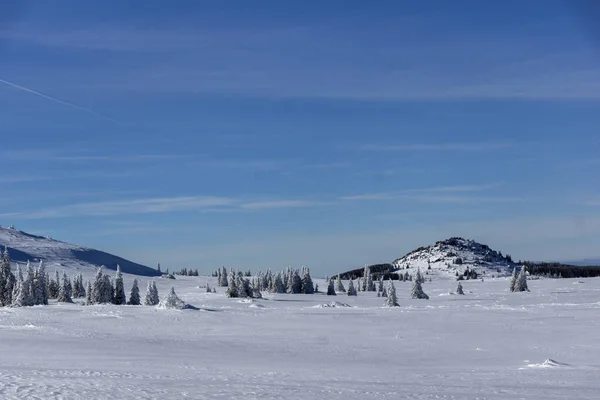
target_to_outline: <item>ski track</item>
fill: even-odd
[[[182,299],[202,310],[159,310],[153,307],[99,305],[91,306],[55,304],[17,309],[0,309],[0,399],[7,399],[343,399],[529,399],[597,399],[600,392],[600,345],[596,339],[600,324],[600,279],[587,279],[584,291],[573,290],[573,280],[529,280],[530,293],[508,293],[508,279],[462,282],[467,295],[438,295],[454,291],[456,282],[440,281],[422,285],[432,300],[409,300],[410,283],[395,282],[401,308],[381,308],[383,301],[372,293],[359,292],[358,297],[314,295],[265,295],[266,299],[249,302],[225,298],[221,287],[216,294],[207,294],[197,285],[214,284],[214,278],[180,277],[176,280],[157,279],[161,296],[173,285]],[[351,307],[322,307],[336,301]],[[126,287],[130,288],[132,276],[125,276]],[[327,287],[324,281],[315,279],[321,288]],[[146,278],[140,278],[140,287],[145,287]]]

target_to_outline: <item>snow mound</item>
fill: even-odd
[[[157,308],[162,309],[176,309],[180,310],[187,309],[198,309],[186,303],[177,296],[175,292],[174,287],[171,287],[169,294],[162,299],[157,306]]]
[[[566,367],[570,367],[570,364],[559,362],[555,360],[551,359],[547,359],[543,362],[538,364],[528,364],[527,367],[532,368],[553,368]]]
[[[351,308],[352,306],[346,303],[336,302],[338,301],[333,301],[329,303],[325,303],[318,305],[317,305],[312,308]]]
[[[432,278],[455,279],[459,275],[463,275],[467,269],[476,272],[479,277],[488,276],[508,276],[516,265],[508,255],[504,256],[501,252],[492,249],[487,245],[471,240],[456,237],[437,242],[431,246],[421,247],[392,262],[393,273],[414,275],[418,268],[426,279]]]
[[[255,303],[253,303],[248,306],[251,308],[265,308],[265,306],[261,304]]]

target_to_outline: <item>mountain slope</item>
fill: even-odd
[[[457,237],[437,242],[433,245],[419,248],[392,262],[395,273],[405,273],[414,274],[418,268],[428,277],[451,278],[456,278],[457,274],[463,274],[467,268],[476,272],[480,277],[507,276],[516,265],[509,256],[505,256],[486,245],[462,238]]]
[[[48,268],[57,267],[69,269],[94,268],[103,264],[108,269],[115,270],[118,263],[123,273],[145,276],[156,276],[161,275],[154,269],[102,251],[74,245],[48,238],[31,234],[11,228],[0,227],[0,244],[1,248],[8,247],[10,255],[13,261],[23,263],[31,261],[43,260]]]

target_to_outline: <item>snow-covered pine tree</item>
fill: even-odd
[[[286,288],[283,281],[282,274],[281,272],[277,272],[277,273],[274,280],[273,289],[273,293],[284,293],[286,292]]]
[[[114,297],[113,302],[116,305],[122,305],[126,304],[126,297],[124,288],[124,284],[122,275],[119,264],[117,268],[115,279]]]
[[[308,294],[314,294],[315,291],[313,282],[310,274],[310,270],[306,267],[303,272],[302,278],[301,281],[301,293]]]
[[[378,285],[377,289],[378,293],[381,293],[383,290],[383,279],[381,275],[380,274],[378,281]]]
[[[93,304],[92,291],[92,286],[90,281],[88,279],[87,283],[86,294],[86,305],[90,305]]]
[[[152,282],[150,281],[148,281],[147,288],[145,294],[144,301],[144,305],[148,306],[155,305],[154,303],[153,305],[153,291]]]
[[[58,297],[58,293],[60,285],[60,281],[58,273],[58,270],[55,270],[55,277],[54,279],[50,279],[49,286],[49,290],[48,294],[50,299],[55,299]]]
[[[99,304],[103,303],[104,295],[103,296],[104,284],[104,279],[103,274],[102,267],[103,266],[99,267],[95,276],[92,288],[92,295],[91,293],[92,304]]]
[[[464,295],[463,287],[462,286],[461,282],[458,282],[458,284],[456,292],[459,295]]]
[[[363,272],[363,277],[362,282],[358,284],[359,291],[363,291],[363,292],[368,290],[368,276],[370,276],[370,268],[365,264]]]
[[[348,287],[347,295],[350,296],[357,296],[357,292],[354,286],[354,284],[352,280],[349,280]]]
[[[297,269],[293,269],[291,273],[291,275],[288,284],[287,292],[293,294],[297,294],[302,293],[302,280]]]
[[[399,306],[397,299],[395,287],[392,280],[390,280],[388,286],[389,287],[388,291],[387,296],[384,302],[384,305],[388,307],[395,307]]]
[[[160,299],[158,290],[155,282],[153,280],[152,283],[152,296],[153,304],[156,305],[159,303]]]
[[[516,285],[517,281],[517,270],[515,266],[513,269],[513,273],[510,282],[510,290],[511,292],[515,292]]]
[[[33,269],[30,263],[28,261],[26,273],[22,286],[21,290],[23,291],[23,306],[32,306],[35,304],[34,291],[34,274]]]
[[[35,304],[40,305],[48,305],[48,295],[47,290],[46,275],[45,266],[41,260],[38,267],[36,274],[37,278],[35,284],[36,286],[35,295],[36,293]]]
[[[366,278],[366,290],[371,292],[376,291],[376,287],[371,274],[370,269],[369,267],[368,269],[368,274]]]
[[[184,307],[185,303],[177,296],[173,287],[172,286],[169,292],[158,304],[160,308],[167,308],[180,309]]]
[[[12,303],[12,294],[16,280],[14,276],[11,271],[11,259],[7,248],[6,246],[4,252],[0,260],[0,306],[10,306]]]
[[[67,279],[67,289],[69,297],[73,298],[72,297],[73,291],[73,288],[71,280],[68,276]]]
[[[239,293],[237,285],[237,275],[233,269],[230,269],[228,277],[228,283],[226,293],[227,297],[234,298],[235,298],[239,297]]]
[[[221,279],[220,286],[225,287],[227,287],[229,282],[229,278],[228,273],[226,267],[223,266],[222,269],[221,275]]]
[[[381,297],[388,297],[387,289],[384,286],[383,289],[381,293]]]
[[[14,307],[20,307],[24,306],[23,292],[22,289],[24,279],[20,268],[19,264],[17,264],[16,271],[16,280],[13,288],[11,305]]]
[[[253,294],[252,295],[252,290],[251,285],[249,279],[245,278],[243,274],[238,274],[236,278],[236,285],[238,293],[238,297],[247,298],[251,298]]]
[[[429,295],[425,294],[422,288],[421,283],[419,279],[415,279],[413,285],[411,293],[411,298],[414,299],[429,299]]]
[[[63,275],[61,285],[59,289],[59,295],[57,299],[58,302],[68,303],[72,303],[73,302],[70,294],[69,287],[68,282],[69,284],[69,280],[66,274],[63,271]]]
[[[341,275],[339,274],[338,273],[336,280],[336,292],[346,292],[346,290],[341,279]]]
[[[114,288],[113,284],[109,275],[105,274],[103,275],[102,290],[102,299],[101,303],[113,303],[114,305]]]
[[[522,292],[529,291],[527,283],[526,270],[525,266],[522,266],[518,276],[517,279],[515,286],[515,292]]]
[[[133,282],[132,287],[130,291],[129,300],[127,303],[129,305],[140,305],[140,296],[138,283],[137,279],[134,279]]]
[[[330,295],[335,296],[336,294],[333,280],[329,280],[329,282],[327,290],[327,295]]]
[[[363,284],[360,277],[358,277],[357,280],[357,284],[355,286],[355,291],[356,289],[358,293],[359,292],[362,290]]]

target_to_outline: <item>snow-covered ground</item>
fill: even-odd
[[[161,296],[173,285],[180,297],[201,310],[168,310],[139,306],[90,306],[55,304],[26,308],[0,308],[0,399],[401,399],[598,399],[600,395],[600,279],[529,281],[530,293],[508,293],[508,280],[463,281],[465,296],[450,295],[457,282],[441,281],[423,284],[431,300],[409,300],[410,283],[395,282],[401,308],[383,308],[375,293],[359,293],[358,297],[314,295],[266,295],[264,300],[249,301],[225,298],[221,287],[215,295],[197,287],[215,278],[180,277],[176,280],[157,279]],[[335,300],[353,307],[321,307]],[[130,288],[132,276],[125,276],[126,288]],[[139,279],[143,295],[147,278]],[[322,290],[327,287],[322,280],[316,280]]]

